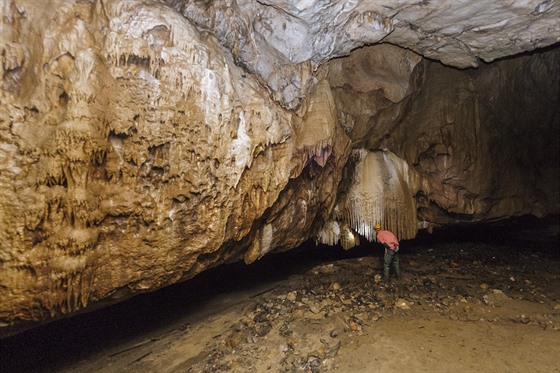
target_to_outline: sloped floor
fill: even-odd
[[[401,253],[402,281],[383,284],[378,280],[382,265],[382,249],[375,245],[361,247],[345,252],[339,248],[311,247],[271,256],[250,267],[240,264],[229,265],[209,271],[187,282],[98,311],[40,327],[2,341],[1,371],[128,372],[447,372],[560,372],[560,250],[557,225],[511,221],[492,226],[450,231],[403,243]]]

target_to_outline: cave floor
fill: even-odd
[[[89,329],[98,327],[98,332],[67,340],[69,352],[65,357],[64,341],[53,342],[47,337],[19,336],[5,356],[20,351],[19,359],[43,361],[43,365],[30,369],[38,371],[99,372],[401,372],[560,372],[560,262],[557,240],[529,244],[523,250],[505,243],[468,242],[421,244],[401,250],[402,279],[385,285],[379,281],[382,267],[381,250],[366,251],[367,255],[310,263],[275,279],[266,268],[258,274],[264,280],[218,292],[203,299],[190,300],[173,310],[162,314],[157,300],[149,303],[151,318],[140,312],[127,318],[142,302],[115,311],[116,322],[125,330],[112,331],[92,321],[86,322]],[[12,366],[5,369],[23,370],[12,355]],[[42,349],[29,347],[34,343],[52,344]],[[194,301],[195,307],[186,306]]]

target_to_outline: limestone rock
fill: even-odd
[[[550,45],[559,40],[558,2],[460,3],[442,0],[424,2],[316,1],[297,2],[281,0],[216,2],[171,0],[45,1],[4,0],[1,6],[0,63],[0,321],[5,325],[28,320],[46,320],[104,304],[190,278],[201,271],[225,262],[243,260],[248,264],[273,251],[288,250],[313,237],[349,248],[359,243],[357,219],[340,219],[345,213],[342,202],[352,187],[351,153],[389,151],[394,163],[409,169],[397,179],[418,210],[418,216],[407,209],[405,237],[413,236],[416,229],[446,224],[499,219],[525,213],[543,215],[560,211],[558,191],[558,142],[559,94],[558,48],[482,66],[476,70],[455,70],[421,58],[421,54],[461,68]],[[390,179],[380,172],[370,178],[381,184]],[[379,42],[392,43],[361,48]]]
[[[288,112],[272,100],[257,80],[235,64],[231,55],[211,36],[202,34],[189,21],[162,3],[130,1],[78,2],[54,1],[42,3],[9,0],[3,6],[2,59],[0,183],[0,224],[2,275],[0,279],[0,319],[39,320],[81,310],[91,302],[116,300],[135,292],[152,290],[185,279],[215,264],[243,258],[249,263],[274,249],[290,249],[304,241],[312,230],[315,215],[327,217],[334,203],[342,168],[350,149],[348,140],[337,121],[328,84],[320,84],[310,93],[309,110],[298,113]],[[56,10],[45,16],[44,7]]]
[[[560,39],[560,31],[557,19],[560,8],[559,2],[538,0],[509,2],[461,2],[446,0],[416,1],[351,1],[339,0],[326,2],[317,0],[305,1],[278,0],[209,2],[205,1],[165,0],[199,27],[216,35],[222,44],[231,51],[238,62],[259,76],[274,93],[274,97],[289,107],[298,107],[310,86],[313,72],[319,64],[336,57],[345,56],[358,47],[384,42],[410,49],[424,56],[461,68],[478,66],[480,59],[488,62],[507,56],[557,43]]]
[[[560,90],[560,71],[555,66],[560,65],[559,49],[482,66],[475,70],[462,71],[424,60],[420,63],[412,52],[381,45],[355,51],[347,58],[330,61],[328,77],[339,113],[339,120],[356,148],[362,147],[371,151],[388,149],[410,166],[409,183],[418,208],[419,228],[430,228],[446,224],[501,219],[508,216],[530,213],[539,216],[556,213],[560,205],[557,191],[560,187],[558,126]],[[342,180],[347,180],[341,191],[342,198],[351,190],[352,171]],[[343,232],[343,225],[338,222],[338,231]],[[336,208],[332,219],[337,220]]]
[[[558,122],[560,115],[558,109],[560,72],[557,67],[560,63],[560,54],[558,49],[549,52],[505,61],[498,64],[481,66],[478,70],[459,71],[450,69],[438,64],[427,63],[422,86],[401,123],[395,127],[387,146],[405,159],[420,176],[420,188],[416,200],[419,210],[419,220],[443,224],[501,219],[505,217],[530,213],[539,216],[550,214],[560,206],[558,191],[560,187],[559,157]]]

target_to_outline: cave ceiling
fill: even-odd
[[[390,43],[413,51],[425,57],[438,60],[447,65],[462,68],[479,66],[481,61],[490,62],[500,58],[548,46],[559,41],[559,18],[560,7],[557,1],[494,1],[490,2],[439,0],[405,1],[310,1],[198,1],[168,0],[166,1],[199,27],[216,35],[222,44],[232,51],[238,62],[259,75],[285,102],[295,104],[306,77],[299,75],[297,81],[284,82],[287,66],[305,63],[310,65],[299,68],[312,69],[330,59],[347,55],[356,48],[377,43]]]

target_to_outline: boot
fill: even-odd
[[[384,283],[388,283],[389,281],[389,268],[384,268],[383,281]]]
[[[401,280],[400,267],[401,266],[395,266],[395,272],[396,278],[397,280]]]

